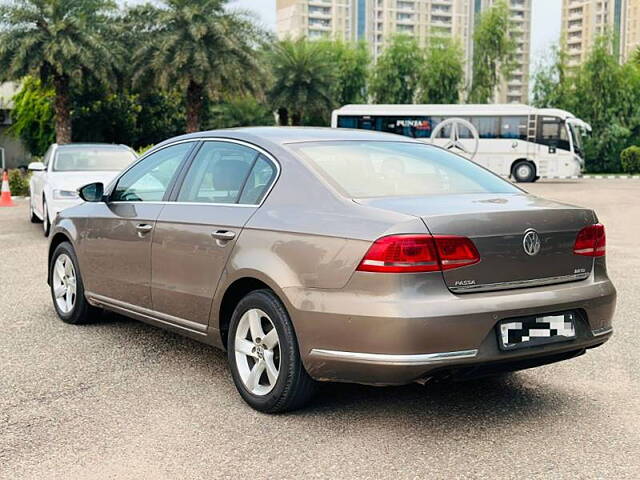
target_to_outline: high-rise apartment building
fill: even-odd
[[[277,0],[277,33],[279,37],[335,38],[349,41],[364,40],[370,45],[372,53],[376,58],[382,51],[386,42],[393,34],[402,33],[414,36],[421,45],[426,45],[431,37],[448,37],[456,39],[461,45],[465,60],[466,77],[469,82],[472,75],[473,41],[474,26],[481,12],[493,4],[496,0]],[[503,103],[527,102],[528,91],[531,8],[531,0],[507,0],[510,8],[513,27],[512,34],[516,41],[518,50],[515,69],[511,76],[503,82],[496,94],[496,101]]]
[[[622,61],[627,61],[640,46],[640,0],[626,0],[622,13],[622,18],[621,18],[623,25],[621,32],[621,39],[620,44]]]
[[[578,66],[585,60],[596,38],[600,35],[607,33],[613,35],[615,52],[619,57],[621,62],[626,61],[632,53],[640,44],[640,0],[563,0],[562,17],[562,36],[566,46],[569,66]]]
[[[293,38],[306,37],[310,39],[329,38],[349,41],[355,39],[357,35],[354,26],[354,0],[277,0],[277,21],[276,30],[279,38],[289,37]]]

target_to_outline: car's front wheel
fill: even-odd
[[[62,242],[55,249],[51,259],[50,270],[50,285],[52,298],[55,310],[62,321],[72,324],[81,324],[89,322],[99,313],[98,309],[89,305],[84,295],[84,287],[78,266],[77,258],[72,245],[68,242]]]
[[[301,361],[297,340],[291,321],[283,305],[271,290],[257,290],[250,293],[239,302],[232,316],[228,338],[228,357],[232,375],[236,386],[243,399],[254,409],[268,413],[278,413],[292,410],[302,407],[312,396],[315,390],[315,381],[309,377]]]

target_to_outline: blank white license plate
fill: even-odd
[[[576,316],[574,312],[566,312],[566,313],[547,315],[526,317],[502,321],[498,326],[498,335],[500,342],[500,347],[504,350],[540,345],[565,341],[576,338],[576,332],[575,328]]]

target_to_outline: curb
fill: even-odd
[[[565,180],[570,179],[575,180],[584,179],[588,180],[611,179],[615,179],[640,180],[640,176],[634,175],[584,175],[582,176],[544,176],[539,179],[563,179]]]
[[[586,175],[581,178],[590,179],[640,179],[640,176],[636,175]]]

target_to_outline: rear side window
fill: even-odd
[[[255,205],[259,204],[275,177],[276,170],[273,164],[257,151],[249,147],[233,143],[212,141],[205,142],[197,154],[188,172],[178,195],[178,202],[222,204],[246,204]]]
[[[257,160],[247,180],[238,203],[245,204],[255,205],[260,203],[267,192],[269,187],[274,180],[277,172],[273,164],[263,156],[261,155]]]
[[[291,145],[314,169],[341,193],[350,198],[360,198],[394,196],[418,196],[438,194],[487,193],[517,193],[521,191],[509,183],[470,161],[441,149],[417,143],[341,141],[339,142],[314,142]]]

